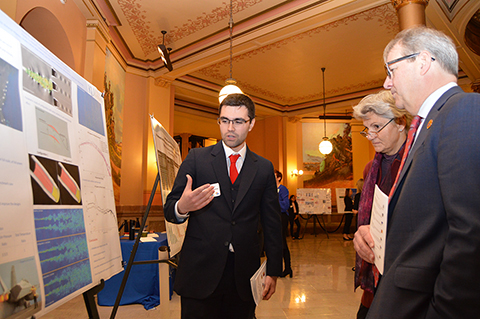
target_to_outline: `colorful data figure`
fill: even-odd
[[[34,205],[80,205],[82,200],[80,184],[79,171],[77,166],[30,154],[30,175],[32,179],[32,186]]]

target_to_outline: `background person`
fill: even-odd
[[[289,215],[290,233],[293,239],[299,239],[299,235],[301,227],[300,225],[299,216],[299,211],[298,202],[296,201],[296,197],[295,195],[291,195],[289,199]],[[294,225],[293,227],[294,222],[297,227],[295,233],[294,230]]]
[[[408,130],[412,117],[406,110],[397,108],[391,92],[384,90],[374,94],[369,95],[362,99],[358,105],[353,108],[353,116],[358,120],[362,120],[365,128],[361,133],[371,142],[376,152],[374,159],[367,164],[364,171],[364,179],[361,184],[357,182],[357,188],[362,189],[358,208],[358,227],[370,224],[371,211],[375,184],[386,194],[390,192],[398,172],[403,153]],[[355,288],[361,287],[363,291],[361,302],[357,315],[357,319],[365,318],[374,296],[374,265],[361,259],[357,253],[355,269]]]
[[[283,175],[279,170],[275,170],[275,174],[277,183],[277,189],[281,213],[282,226],[283,252],[284,269],[282,273],[281,277],[285,277],[289,275],[291,277],[293,276],[293,272],[291,266],[291,262],[290,253],[287,242],[288,232],[289,217],[288,213],[289,203],[289,192],[287,188],[283,185],[281,183]]]
[[[480,142],[480,95],[476,93],[465,93],[456,84],[458,76],[458,57],[455,44],[442,32],[424,27],[416,27],[401,31],[387,46],[384,52],[385,66],[388,74],[383,86],[392,92],[397,106],[416,116],[411,125],[421,120],[414,141],[390,194],[385,251],[384,271],[378,286],[367,318],[476,318],[480,312],[480,217],[480,197],[472,195],[480,189],[480,169],[478,153]],[[361,257],[371,263],[375,260],[371,248],[374,244],[368,225],[360,227],[355,236],[354,246]]]
[[[165,218],[170,222],[181,223],[188,219],[188,224],[182,249],[174,285],[174,289],[181,297],[181,318],[253,318],[255,307],[250,285],[250,279],[260,266],[260,239],[257,232],[260,221],[264,235],[264,242],[267,259],[267,270],[266,285],[263,293],[264,299],[269,299],[275,291],[277,277],[282,274],[282,246],[280,208],[272,163],[250,151],[245,142],[248,132],[253,129],[255,122],[255,105],[248,96],[241,94],[230,94],[220,103],[218,122],[222,138],[221,142],[209,147],[192,149],[180,166],[172,191],[168,196],[164,208]]]
[[[361,197],[362,189],[363,191],[364,180],[365,179],[361,178],[357,181],[356,185],[357,191],[354,197],[352,211],[355,215],[356,214],[358,213],[359,205]]]
[[[345,220],[343,232],[343,239],[346,240],[351,240],[354,238],[350,236],[350,230],[351,224],[353,217],[352,208],[353,210],[353,203],[352,199],[350,195],[350,190],[348,187],[345,191],[344,200],[345,209],[344,210],[344,216]]]

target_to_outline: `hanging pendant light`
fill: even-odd
[[[243,94],[243,93],[240,88],[239,89],[236,85],[236,81],[232,76],[233,64],[232,55],[233,49],[232,51],[233,45],[233,7],[232,0],[230,0],[230,18],[229,22],[230,36],[230,76],[225,82],[226,86],[223,87],[219,93],[219,102],[221,103],[226,96],[233,93],[239,93]]]
[[[168,32],[164,30],[161,31],[161,32],[163,36],[163,43],[159,45],[158,46],[158,50],[161,55],[161,58],[166,68],[170,71],[174,70],[173,69],[173,66],[170,59],[170,54],[171,48],[166,48],[165,43],[165,34]]]
[[[333,148],[333,146],[326,135],[326,112],[325,93],[325,67],[321,68],[323,76],[323,104],[324,112],[323,116],[324,124],[324,136],[321,143],[319,145],[319,150],[322,154],[326,155],[332,152]]]

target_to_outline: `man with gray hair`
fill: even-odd
[[[384,272],[378,284],[367,318],[478,318],[480,311],[480,197],[480,167],[478,146],[480,142],[480,94],[466,93],[457,85],[458,69],[458,56],[453,41],[441,32],[424,27],[415,27],[401,32],[386,46],[384,53],[385,67],[387,74],[384,87],[392,92],[396,105],[414,115],[409,135],[411,142],[410,151],[406,148],[396,181],[389,195],[387,234],[385,246]],[[373,264],[375,259],[372,249],[375,245],[370,232],[370,225],[360,226],[355,236],[354,245],[360,257]]]

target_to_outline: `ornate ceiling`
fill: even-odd
[[[346,113],[365,95],[381,89],[385,77],[382,60],[383,48],[398,31],[399,26],[396,12],[390,0],[301,0],[289,1],[267,0],[233,0],[233,76],[242,90],[253,97],[259,107],[258,114],[262,117],[286,113],[290,116],[315,117],[323,112],[323,88],[321,67],[326,67],[325,77],[327,113]],[[216,112],[218,92],[230,74],[229,51],[229,27],[230,2],[215,0],[176,0],[74,0],[87,18],[103,20],[108,28],[113,43],[123,59],[127,69],[152,74],[160,82],[171,83],[175,88],[176,110],[201,112],[207,116]],[[172,49],[170,56],[173,64],[173,71],[169,72],[163,65],[156,45],[163,43],[162,29],[166,31],[165,44]],[[435,20],[441,11],[433,11],[431,21]]]

